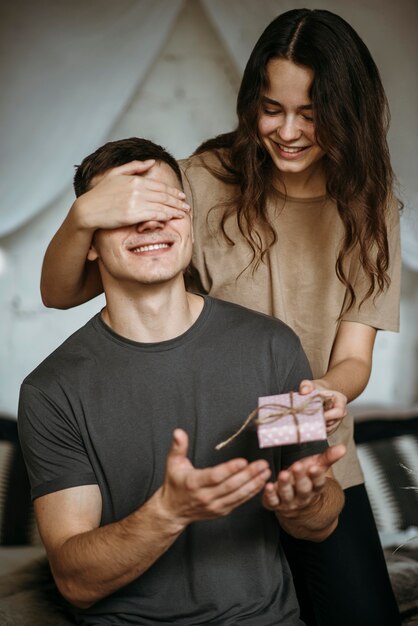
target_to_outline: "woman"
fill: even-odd
[[[298,9],[283,14],[270,24],[259,39],[249,59],[238,96],[238,128],[233,132],[205,142],[183,166],[187,196],[194,204],[195,244],[192,273],[194,284],[207,293],[277,316],[297,331],[310,361],[315,380],[301,382],[302,393],[316,388],[330,397],[330,408],[326,411],[327,429],[333,443],[344,442],[349,450],[334,471],[345,491],[346,503],[336,532],[320,545],[286,538],[286,551],[292,568],[305,622],[333,626],[394,626],[400,622],[353,443],[353,419],[345,415],[345,404],[363,392],[369,378],[376,328],[397,330],[399,294],[399,208],[392,191],[393,179],[386,140],[388,116],[386,99],[377,69],[364,43],[345,21],[328,11]],[[45,255],[41,290],[47,306],[71,307],[99,293],[101,289],[96,267],[84,264],[94,230],[150,220],[164,220],[179,217],[188,209],[182,193],[136,176],[153,165],[134,163],[111,170],[95,188],[76,201]]]

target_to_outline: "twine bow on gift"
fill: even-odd
[[[309,397],[304,402],[296,406],[294,404],[293,392],[289,392],[290,402],[290,406],[278,403],[269,403],[261,405],[252,411],[248,416],[240,428],[230,437],[226,440],[216,445],[215,449],[219,450],[227,445],[239,435],[243,432],[246,427],[254,420],[255,425],[259,425],[268,424],[279,420],[289,415],[292,416],[297,435],[297,444],[301,442],[300,424],[297,418],[298,414],[313,415],[317,412],[316,400],[320,399],[322,403],[322,397],[318,394]],[[264,417],[255,419],[261,409],[270,409],[276,411]]]

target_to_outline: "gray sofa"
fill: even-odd
[[[37,533],[30,499],[28,479],[18,441],[16,420],[0,415],[0,625],[5,626],[68,626],[74,623],[69,606],[62,598],[56,589],[41,542]],[[386,534],[385,553],[392,582],[402,615],[404,626],[418,626],[418,541],[409,541],[404,528],[398,528],[396,533]],[[373,454],[375,468],[378,457],[384,465],[389,457],[394,464],[393,449],[385,455],[385,447],[393,448],[393,441],[400,436],[411,436],[418,445],[418,417],[416,421],[393,426],[388,429],[377,422],[373,425],[359,426],[358,443],[362,455]],[[411,490],[406,498],[403,491],[400,506],[406,509],[402,522],[404,526],[410,523],[411,517],[418,520],[418,494]],[[372,501],[381,501],[381,494],[369,493]],[[378,523],[384,513],[380,509],[375,511]],[[391,467],[387,467],[386,475],[391,475]],[[406,537],[406,546],[398,548]]]

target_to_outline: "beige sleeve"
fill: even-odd
[[[199,233],[200,228],[197,222],[198,217],[195,208],[194,194],[193,193],[192,187],[186,173],[188,162],[188,160],[181,160],[179,163],[182,175],[182,181],[184,193],[186,194],[186,200],[190,206],[192,211],[193,234],[194,238],[192,259],[184,275],[185,283],[187,291],[194,293],[198,293],[203,294],[207,293],[207,289],[204,289],[198,268],[199,264],[199,257],[198,253],[199,241],[197,241],[196,233]]]
[[[341,320],[359,322],[382,330],[399,331],[399,325],[400,288],[401,270],[400,233],[399,210],[396,202],[391,208],[388,221],[389,265],[388,272],[390,279],[390,285],[379,295],[369,297],[362,305],[360,304],[369,286],[367,278],[359,261],[357,273],[353,286],[356,296],[355,305],[344,315]]]
[[[183,159],[178,162],[181,171],[182,177],[183,190],[186,195],[186,200],[193,210],[194,209],[193,202],[194,201],[192,189],[188,178],[186,172],[188,164],[188,159]]]

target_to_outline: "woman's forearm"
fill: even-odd
[[[358,397],[366,387],[371,373],[373,349],[376,335],[376,329],[362,323],[343,321],[340,325],[333,347],[327,372],[315,381],[317,385],[327,389],[338,391],[346,396],[349,402]]]
[[[314,381],[318,387],[322,387],[326,389],[339,391],[346,396],[349,403],[360,395],[367,385],[371,371],[371,367],[369,363],[360,358],[350,357],[331,367],[323,377]]]
[[[51,241],[46,251],[43,262],[40,287],[42,299],[45,306],[64,309],[84,303],[103,291],[97,264],[87,261],[87,256],[95,230],[84,226],[80,223],[79,212],[79,200],[76,200],[63,223]]]

